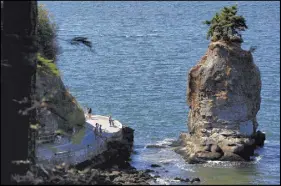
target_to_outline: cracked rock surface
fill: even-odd
[[[259,131],[257,132],[258,123],[256,119],[256,116],[260,108],[261,98],[261,80],[259,68],[254,64],[251,52],[243,50],[239,43],[227,43],[220,41],[216,42],[211,42],[206,53],[198,63],[188,72],[187,99],[187,103],[190,108],[188,116],[188,129],[189,133],[182,133],[177,143],[179,146],[174,150],[182,155],[190,163],[199,163],[208,160],[237,161],[241,161],[250,160],[256,146],[262,146],[265,139],[265,135]]]

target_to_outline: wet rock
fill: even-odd
[[[200,179],[198,178],[194,178],[190,181],[191,183],[196,182],[200,182]]]
[[[255,143],[257,146],[263,146],[264,144],[265,138],[266,140],[265,133],[260,132],[262,131],[257,131],[255,137],[254,135]]]
[[[146,169],[145,172],[148,173],[155,172],[155,171],[150,169]]]
[[[54,168],[44,168],[44,172],[45,170],[49,176],[49,178],[46,176],[42,177],[42,176],[38,177],[34,174],[37,172],[42,171],[40,166],[33,166],[31,172],[30,170],[24,175],[14,175],[13,179],[13,183],[22,184],[70,184],[85,184],[89,185],[98,184],[102,185],[109,184],[109,185],[116,184],[145,184],[147,185],[149,180],[153,179],[149,174],[144,171],[138,171],[134,168],[114,170],[106,169],[105,170],[90,168],[79,170],[72,168],[65,170],[61,168],[63,167],[57,166],[58,169]],[[51,175],[53,171],[55,171],[55,175]]]
[[[211,148],[211,152],[216,152],[221,153],[222,152],[221,148],[217,145],[212,145]]]
[[[166,148],[166,146],[160,145],[147,145],[146,148]]]
[[[222,158],[222,154],[221,153],[213,152],[208,152],[204,151],[202,152],[198,151],[200,152],[196,152],[195,156],[200,159],[205,160],[218,160],[221,156]]]
[[[187,178],[185,179],[180,177],[177,177],[173,179],[176,180],[183,182],[187,182],[191,181]]]
[[[245,161],[245,159],[244,159],[240,156],[236,154],[229,152],[225,152],[227,153],[223,153],[225,154],[218,160],[223,161]]]
[[[155,168],[158,167],[162,167],[160,165],[156,164],[151,164],[151,167]]]

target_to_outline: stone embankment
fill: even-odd
[[[66,143],[57,145],[53,144],[50,149],[50,144],[42,144],[38,150],[38,157],[37,164],[32,166],[27,172],[23,172],[22,174],[14,175],[12,179],[15,184],[88,184],[86,185],[102,184],[121,185],[119,184],[148,185],[151,181],[156,180],[146,171],[138,171],[130,165],[129,161],[133,146],[134,134],[134,130],[121,124],[118,120],[114,120],[114,126],[109,126],[108,117],[96,115],[92,115],[91,119],[87,119],[86,128],[77,145],[77,136],[73,135],[74,141],[73,139]],[[60,152],[64,152],[68,149],[73,149],[73,157],[68,157],[60,158],[56,157]],[[102,134],[95,135],[94,128],[96,122],[102,126]],[[87,149],[88,145],[92,146],[93,151],[85,151],[85,147]],[[78,130],[76,135],[80,136],[81,135]],[[80,151],[88,153],[81,153]]]
[[[182,133],[177,143],[178,147],[174,150],[182,155],[190,163],[197,163],[204,162],[208,160],[235,161],[242,161],[249,160],[257,146],[262,146],[266,137],[262,132],[257,131],[258,125],[256,116],[260,108],[261,98],[261,80],[259,68],[254,64],[251,52],[243,50],[240,44],[235,42],[227,43],[219,41],[220,42],[211,42],[206,53],[197,65],[196,65],[189,71],[188,76],[187,103],[190,109],[188,116],[188,133]]]
[[[60,139],[61,142],[53,143],[39,144],[37,148],[37,163],[51,164],[55,165],[59,163],[66,163],[71,165],[82,166],[91,162],[92,165],[96,165],[105,163],[111,164],[112,161],[125,162],[129,159],[132,150],[134,137],[134,130],[121,124],[118,120],[114,120],[114,126],[110,126],[108,117],[99,115],[92,115],[90,119],[89,117],[86,121],[85,127],[76,132],[69,138],[65,136]],[[96,128],[96,122],[101,126],[102,132],[100,132],[100,128]]]

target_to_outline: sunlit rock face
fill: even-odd
[[[85,124],[85,120],[84,111],[74,97],[70,93],[66,88],[61,79],[60,75],[55,75],[51,73],[47,73],[42,68],[38,68],[36,76],[36,99],[39,103],[37,110],[37,119],[41,126],[39,136],[53,134],[56,130],[60,129],[66,132],[71,134],[76,127],[77,131],[80,128]]]
[[[261,79],[259,69],[253,62],[253,58],[251,53],[242,49],[240,44],[236,43],[227,43],[219,41],[210,43],[207,51],[198,64],[191,68],[188,74],[187,103],[190,108],[188,116],[188,133],[181,134],[179,141],[181,145],[175,151],[183,154],[187,161],[191,163],[202,162],[206,160],[221,160],[238,161],[249,160],[254,151],[256,138],[256,132],[258,125],[256,116],[260,108],[261,96],[260,97],[261,87]]]

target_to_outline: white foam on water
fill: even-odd
[[[188,163],[187,165],[184,161],[184,163],[180,161],[181,162],[178,162],[174,165],[177,165],[175,166],[182,170],[192,172],[196,172],[190,167],[188,167]]]
[[[152,34],[154,33],[146,35],[149,36],[153,36],[157,37],[161,35],[157,34]]]
[[[233,163],[226,161],[213,161],[209,160],[209,161],[206,162],[208,163],[203,164],[203,167],[212,167],[216,166],[223,167],[231,167],[232,165],[231,164]]]
[[[166,138],[163,140],[157,141],[154,143],[150,143],[145,145],[144,148],[145,149],[148,147],[146,146],[151,146],[155,145],[156,146],[155,149],[156,149],[158,145],[159,148],[163,147],[163,148],[167,147],[172,144],[173,141],[175,141],[175,138]]]
[[[163,185],[169,185],[170,184],[168,180],[164,178],[157,178],[156,181],[158,184]]]
[[[262,158],[262,156],[256,156],[258,157],[254,157],[254,163],[258,163]]]
[[[251,164],[255,164],[259,162],[262,158],[261,156],[256,156],[258,157],[252,157],[252,159],[253,161],[246,162],[236,161],[207,161],[207,163],[201,165],[204,167],[218,167],[229,168],[245,166],[249,166]]]
[[[167,159],[158,161],[162,164],[173,164],[171,163],[176,162],[179,160],[174,158],[172,159]]]
[[[172,144],[173,141],[175,141],[175,138],[165,138],[164,140],[158,141],[157,140],[156,145],[168,145]]]

